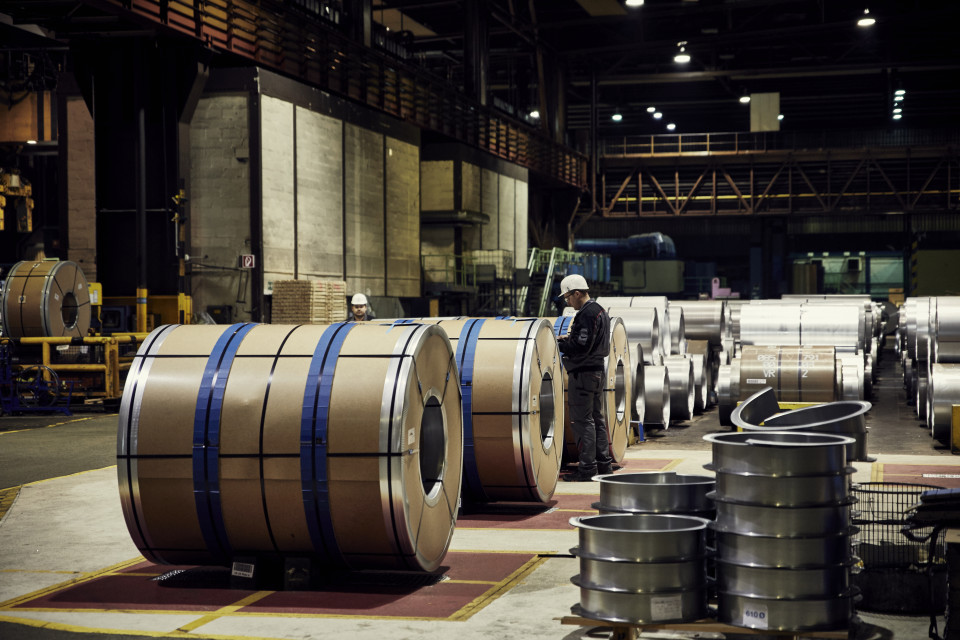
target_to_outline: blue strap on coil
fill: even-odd
[[[472,419],[472,387],[475,356],[480,331],[485,319],[471,319],[463,326],[458,341],[456,360],[460,376],[462,403],[464,441],[463,470],[467,493],[479,498],[485,498],[477,468]]]
[[[307,525],[314,549],[318,552],[325,550],[331,562],[344,564],[335,538],[330,510],[327,460],[328,438],[328,417],[333,379],[340,351],[347,336],[356,323],[342,322],[328,326],[319,340],[310,363],[304,394],[301,418],[300,442],[301,448],[300,452],[302,495]]]
[[[206,363],[196,402],[192,453],[194,494],[199,524],[206,546],[211,553],[226,558],[231,551],[224,523],[220,497],[219,476],[219,452],[220,420],[224,391],[232,363],[244,337],[256,325],[252,323],[237,323],[227,328],[217,341]]]

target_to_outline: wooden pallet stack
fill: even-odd
[[[346,282],[337,280],[285,280],[273,282],[273,302],[271,318],[273,324],[326,324],[343,321],[347,317],[346,294]]]

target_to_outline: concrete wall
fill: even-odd
[[[97,281],[96,253],[96,196],[94,124],[83,98],[66,98],[67,198],[68,259],[79,265],[88,281]]]
[[[499,249],[499,178],[497,172],[486,169],[480,169],[480,184],[481,212],[489,216],[490,222],[484,225],[481,234],[481,249]]]
[[[529,206],[528,183],[518,178],[515,182],[515,216],[514,257],[516,268],[525,268],[528,262],[527,256],[529,241],[528,214]]]
[[[516,222],[515,218],[516,202],[516,179],[503,175],[498,175],[499,185],[498,199],[499,203],[498,214],[498,243],[495,248],[507,250],[513,252],[515,247]]]
[[[296,106],[296,182],[297,196],[296,207],[297,229],[297,278],[343,278],[343,123],[339,120]]]
[[[271,291],[273,280],[295,279],[295,214],[294,191],[295,186],[294,165],[295,160],[294,135],[294,108],[292,104],[269,96],[262,96],[260,109],[261,178],[261,201],[264,283],[267,291]]]
[[[234,319],[250,320],[251,282],[246,277],[244,286],[239,292],[242,303],[237,301],[243,273],[234,270],[208,269],[198,265],[235,267],[240,254],[252,253],[250,239],[249,108],[246,94],[209,96],[199,100],[190,128],[190,155],[191,171],[188,197],[190,205],[190,254],[193,265],[192,292],[195,312],[204,311],[207,305],[230,305],[234,307]]]
[[[385,194],[386,210],[386,273],[387,295],[403,297],[419,297],[421,292],[420,281],[420,170],[419,147],[388,137],[385,142],[386,166]]]
[[[384,274],[385,264],[384,220],[384,136],[351,124],[344,124],[344,194],[347,289],[351,292],[362,292],[368,295],[381,296],[386,295]]]
[[[455,164],[453,160],[445,160],[443,161],[425,161],[421,163],[421,189],[422,201],[421,205],[423,211],[453,211],[457,206],[454,195],[454,178]]]

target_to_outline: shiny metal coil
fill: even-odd
[[[647,365],[644,370],[645,425],[656,425],[668,429],[671,419],[671,394],[669,372],[665,366]]]
[[[688,420],[692,418],[695,404],[695,392],[696,392],[692,360],[686,356],[680,355],[672,355],[664,358],[664,365],[668,371],[669,378],[671,418],[675,421]]]

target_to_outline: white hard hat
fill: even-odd
[[[561,295],[565,295],[570,292],[576,290],[580,290],[587,291],[589,288],[587,282],[583,276],[578,274],[573,274],[565,277],[560,283]]]
[[[367,305],[368,303],[367,299],[365,295],[361,293],[353,294],[351,301],[351,305]]]

